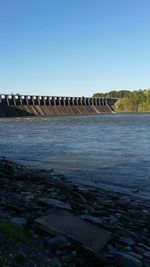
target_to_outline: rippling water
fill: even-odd
[[[123,188],[136,188],[146,192],[150,192],[150,114],[107,114],[105,115],[75,116],[44,117],[0,119],[0,156],[6,156],[7,158],[41,168],[53,168],[57,171],[66,175],[76,180],[85,183],[92,182],[96,184],[103,183],[109,185],[114,185]]]

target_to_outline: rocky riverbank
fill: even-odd
[[[0,266],[4,267],[31,266],[47,267],[49,266],[56,267],[71,266],[69,267],[83,266],[90,267],[94,266],[123,267],[150,267],[150,207],[148,203],[133,199],[126,195],[95,188],[85,187],[71,183],[63,176],[55,174],[53,170],[39,170],[26,166],[22,166],[4,159],[0,159],[0,257]],[[82,251],[82,249],[65,236],[60,235],[52,236],[45,231],[39,229],[35,222],[38,217],[43,216],[58,205],[58,202],[63,210],[68,204],[72,213],[89,222],[111,232],[111,238],[98,254],[94,258],[86,251]],[[54,201],[50,205],[40,200],[49,198]]]

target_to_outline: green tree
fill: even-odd
[[[118,112],[150,112],[150,89],[146,89],[142,90],[140,89],[138,90],[130,91],[126,90],[122,90],[116,91],[114,90],[107,93],[97,93],[92,96],[95,97],[99,97],[114,98],[118,98],[118,99],[115,105],[115,110]]]

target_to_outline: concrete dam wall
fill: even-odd
[[[110,113],[115,112],[113,108],[116,101],[116,99],[97,98],[81,97],[64,97],[36,96],[12,95],[14,94],[8,95],[4,95],[0,94],[0,117],[6,117],[29,116],[39,116],[62,115],[70,115],[89,114]]]

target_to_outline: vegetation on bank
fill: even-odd
[[[18,226],[14,225],[10,223],[4,223],[0,222],[0,231],[4,233],[9,237],[7,238],[12,238],[16,240],[17,241],[21,241],[27,244],[28,245],[33,246],[35,245],[33,240],[30,234],[25,231],[25,230]]]
[[[118,99],[115,105],[115,111],[118,112],[150,112],[150,89],[141,90],[140,88],[140,90],[132,91],[125,90],[115,91],[111,91],[107,93],[97,93],[92,96],[95,97],[101,97],[114,98],[118,98]]]

